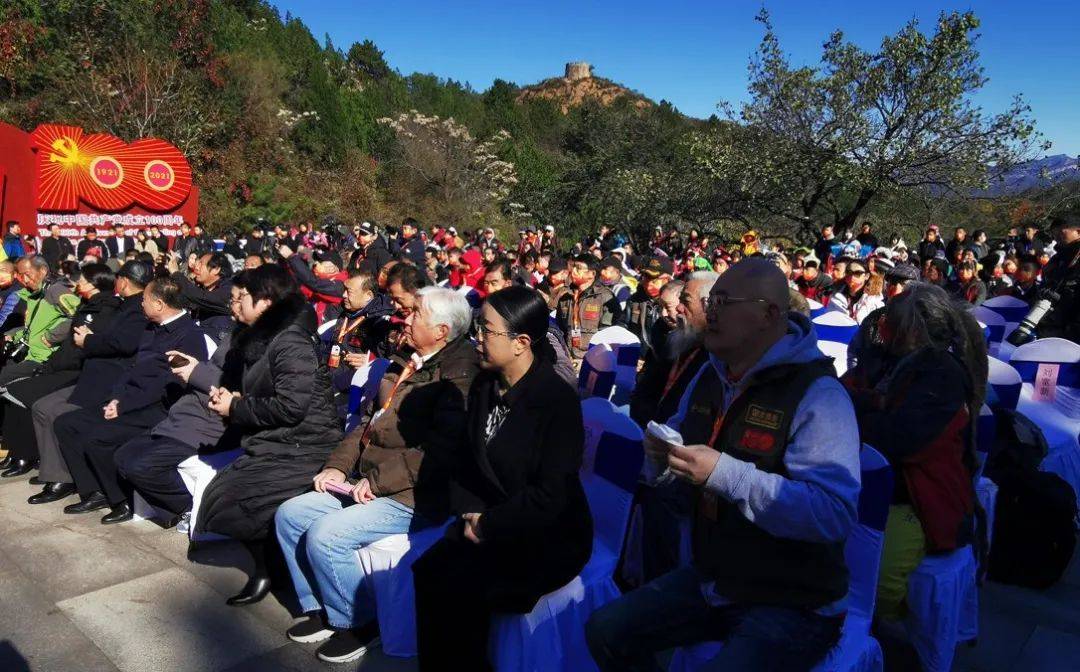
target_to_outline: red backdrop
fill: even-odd
[[[190,167],[180,151],[167,142],[152,138],[141,139],[129,144],[106,134],[87,135],[77,127],[47,124],[28,134],[13,126],[0,122],[0,222],[19,221],[24,234],[33,234],[53,223],[60,224],[63,235],[81,237],[86,227],[119,224],[134,228],[157,226],[167,235],[177,235],[182,223],[196,224],[198,208],[198,188],[192,185]]]

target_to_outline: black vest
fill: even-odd
[[[717,594],[736,603],[773,605],[815,609],[839,600],[847,594],[848,580],[843,543],[817,543],[773,536],[747,519],[734,503],[703,491],[696,507],[692,541],[695,567],[715,583]],[[781,365],[758,372],[724,415],[713,448],[740,460],[750,462],[763,471],[787,476],[784,460],[793,416],[811,383],[824,376],[836,376],[830,359],[803,364]],[[708,444],[722,409],[723,387],[715,370],[710,364],[695,386],[680,430],[685,444]]]

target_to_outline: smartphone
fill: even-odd
[[[328,491],[348,496],[351,496],[352,491],[354,486],[353,486],[347,482],[341,483],[328,482],[324,484],[324,488]]]
[[[186,366],[189,362],[188,358],[178,354],[173,356],[169,359],[168,363],[171,368],[180,368]]]

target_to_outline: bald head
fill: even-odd
[[[761,299],[773,305],[786,308],[789,301],[788,282],[783,272],[774,263],[763,257],[748,257],[730,267],[728,271],[722,275],[714,286],[713,293],[723,292],[732,297]]]
[[[741,375],[752,367],[787,332],[789,296],[787,281],[782,271],[766,258],[753,257],[744,259],[734,265],[718,279],[710,291],[709,310],[706,316],[705,345],[709,352],[724,361],[730,374]]]

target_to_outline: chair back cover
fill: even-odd
[[[988,356],[987,402],[993,407],[1001,407],[1016,410],[1023,382],[1020,374],[1014,367],[991,356]]]
[[[579,373],[579,395],[584,399],[592,397],[600,397],[606,400],[610,398],[616,379],[616,358],[614,353],[605,347],[592,347],[587,352],[582,361]]]
[[[826,312],[812,319],[813,328],[819,340],[849,344],[857,332],[859,327],[858,323],[844,312],[837,310],[827,310]]]

